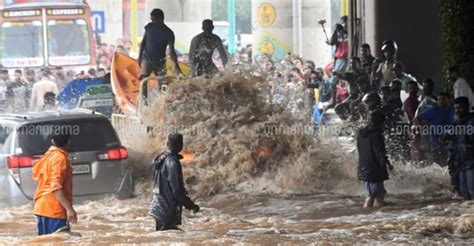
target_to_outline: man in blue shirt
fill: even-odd
[[[437,105],[429,108],[420,113],[415,119],[415,124],[419,125],[423,122],[426,123],[425,127],[421,128],[420,134],[423,135],[427,134],[431,134],[432,137],[431,142],[431,152],[434,163],[435,162],[442,166],[446,166],[448,154],[447,149],[447,143],[439,140],[441,137],[449,134],[448,129],[454,125],[454,116],[455,114],[454,109],[451,105],[449,99],[449,94],[445,93],[441,93],[438,97]]]
[[[182,74],[174,47],[175,39],[174,33],[168,26],[164,24],[164,12],[160,9],[154,9],[151,13],[151,22],[145,26],[145,33],[141,44],[138,61],[141,67],[141,78],[149,77],[153,70],[157,76],[161,76],[166,75],[166,49],[169,45],[169,53],[171,58],[175,65],[175,72],[178,74]]]

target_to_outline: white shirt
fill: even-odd
[[[469,99],[470,107],[473,107],[473,94],[472,90],[470,86],[465,79],[464,79],[460,77],[455,81],[453,88],[454,88],[454,98],[462,97],[460,96],[466,97]]]
[[[59,92],[58,88],[55,82],[48,80],[44,80],[44,79],[37,82],[33,85],[31,99],[30,105],[30,109],[34,111],[37,111],[42,109],[44,105],[44,95],[48,92],[53,92],[57,97],[59,93]]]

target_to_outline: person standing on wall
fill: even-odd
[[[191,66],[191,76],[212,75],[217,73],[218,69],[214,63],[212,57],[215,49],[219,50],[218,51],[224,67],[227,63],[227,55],[222,42],[221,38],[212,32],[214,28],[212,19],[207,19],[202,22],[202,28],[203,32],[194,37],[191,42],[189,54],[189,58]]]
[[[166,75],[166,48],[169,47],[169,52],[171,59],[174,63],[175,67],[175,71],[177,75],[182,74],[177,58],[176,52],[174,48],[175,38],[173,31],[164,23],[164,12],[160,9],[154,9],[151,13],[151,22],[145,26],[145,33],[140,48],[138,61],[141,68],[141,79],[149,77],[152,72],[155,72],[157,76],[161,76]]]

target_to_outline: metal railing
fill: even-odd
[[[145,78],[140,81],[139,93],[137,98],[138,102],[137,104],[139,109],[140,108],[144,106],[148,106],[149,102],[148,100],[155,94],[162,93],[166,93],[167,86],[164,82],[170,77],[164,76],[160,76],[158,77],[149,77]],[[148,86],[150,80],[156,80],[158,84],[157,90],[155,91],[150,91]]]

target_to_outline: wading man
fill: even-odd
[[[202,28],[203,32],[199,34],[192,39],[190,47],[189,56],[190,62],[192,67],[191,72],[191,76],[211,75],[216,74],[218,70],[212,59],[213,53],[216,48],[218,51],[224,67],[227,63],[227,55],[220,37],[212,33],[214,28],[212,19],[207,19],[202,22]]]
[[[182,206],[189,210],[193,210],[195,214],[201,208],[190,199],[184,186],[182,168],[180,161],[183,157],[179,154],[183,147],[183,136],[180,134],[170,134],[168,137],[168,151],[156,157],[153,163],[155,183],[153,191],[154,195],[149,214],[156,220],[156,230],[165,230],[178,229],[177,226],[181,224]]]
[[[69,143],[70,136],[62,133],[52,136],[52,145],[49,149],[37,163],[33,167],[33,179],[38,181],[38,183],[34,197],[34,213],[37,218],[37,227],[38,235],[50,234],[58,231],[69,230],[69,223],[77,223],[77,216],[72,204],[72,179],[73,175],[66,148]]]

